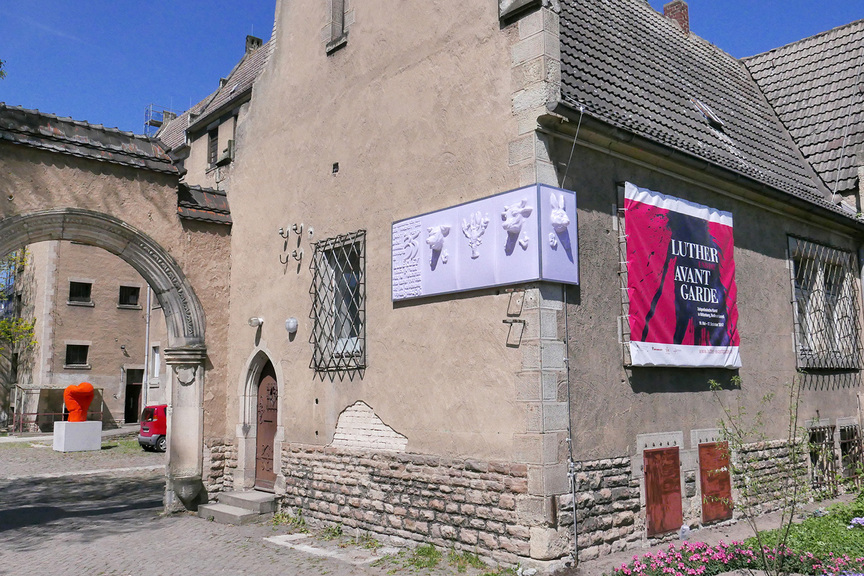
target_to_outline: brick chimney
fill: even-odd
[[[689,25],[689,13],[687,3],[683,0],[673,0],[663,6],[664,16],[677,22],[683,31],[685,35],[689,35],[690,30]]]
[[[259,38],[250,35],[246,35],[246,45],[245,49],[246,55],[254,51],[259,48],[263,45],[263,39]],[[686,12],[686,4],[685,6],[685,14]]]

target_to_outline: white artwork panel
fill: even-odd
[[[537,185],[519,189],[396,222],[392,226],[392,297],[394,301],[434,295],[542,280],[547,280],[572,284],[578,283],[578,269],[575,196],[573,192]],[[552,197],[558,207],[552,207]]]

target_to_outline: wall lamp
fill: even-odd
[[[286,331],[290,334],[295,334],[298,329],[298,320],[293,317],[289,317],[285,322],[285,327]]]
[[[264,319],[260,317],[251,317],[248,321],[249,326],[252,327],[257,328],[262,326],[264,322]]]

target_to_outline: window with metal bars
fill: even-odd
[[[365,229],[356,232],[328,239],[315,243],[310,267],[313,279],[310,294],[312,298],[312,309],[310,317],[313,321],[313,329],[309,339],[314,350],[310,367],[317,371],[332,372],[362,369],[366,367],[365,319]]]
[[[817,426],[809,429],[809,448],[811,479],[811,486],[816,490],[832,492],[836,492],[836,457],[834,449],[834,426]]]
[[[857,485],[864,479],[864,445],[862,445],[862,439],[859,425],[847,425],[839,427],[840,435],[840,453],[842,468],[842,474],[844,478],[854,480]]]
[[[85,303],[92,303],[91,294],[92,284],[88,282],[80,282],[70,281],[69,286],[69,293],[67,303],[76,303],[80,304]]]
[[[789,244],[792,267],[793,293],[795,312],[795,330],[798,364],[800,369],[857,369],[861,367],[861,351],[859,341],[858,298],[854,254],[806,240],[790,237]]]
[[[88,363],[89,345],[85,345],[67,344],[65,354],[65,362],[64,366],[68,368],[73,367],[77,368],[84,367],[89,367]]]

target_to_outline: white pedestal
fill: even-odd
[[[102,422],[98,421],[74,422],[68,422],[63,421],[54,423],[53,444],[54,451],[64,452],[87,451],[96,451],[101,450],[101,442]]]

